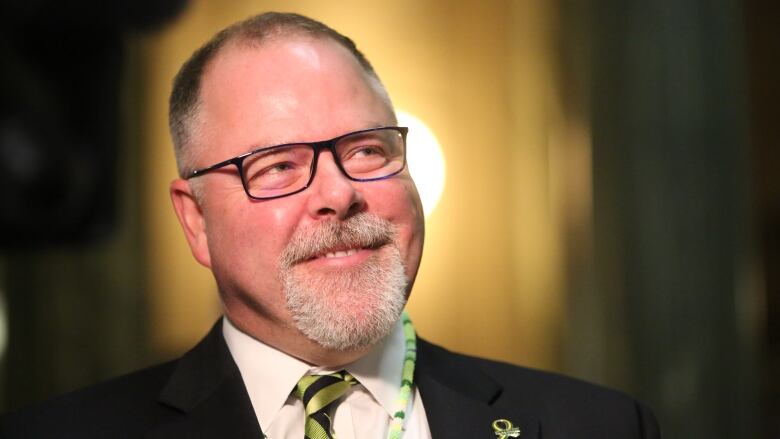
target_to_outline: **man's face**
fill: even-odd
[[[342,317],[342,324],[371,326],[372,309],[382,306],[372,295],[361,294],[364,288],[371,288],[370,277],[395,270],[389,277],[405,275],[410,289],[420,261],[423,239],[423,216],[419,197],[407,171],[383,181],[351,182],[338,169],[329,151],[321,152],[312,186],[297,194],[273,200],[254,201],[248,198],[233,167],[199,177],[203,196],[199,206],[191,200],[186,183],[178,179],[172,186],[173,200],[196,259],[213,270],[228,317],[244,331],[280,349],[306,359],[311,343],[295,323],[283,285],[304,286],[297,296],[315,296],[319,303]],[[396,124],[390,105],[377,93],[355,59],[345,49],[332,41],[302,37],[270,41],[259,47],[248,44],[229,43],[208,67],[202,80],[201,103],[195,134],[196,168],[212,164],[259,147],[299,141],[320,141],[353,131]],[[345,247],[331,239],[306,260],[282,262],[292,247],[330,231],[356,228],[380,229],[374,239],[383,245],[362,247],[353,241]],[[345,283],[358,288],[344,288]]]

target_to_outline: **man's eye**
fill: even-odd
[[[385,157],[385,149],[378,145],[363,145],[351,149],[348,154],[344,158],[344,160],[359,159]]]
[[[381,154],[381,150],[377,148],[368,146],[370,147],[363,147],[356,150],[353,155],[360,157],[370,156],[372,155]]]
[[[276,173],[293,170],[295,167],[295,165],[289,162],[280,162],[282,163],[277,163],[266,167],[262,172],[265,173]]]
[[[255,167],[253,171],[248,172],[248,178],[252,180],[263,180],[274,179],[275,182],[279,178],[284,178],[285,175],[295,174],[300,168],[297,164],[288,161],[286,162],[281,162],[265,164],[261,167],[259,166]]]

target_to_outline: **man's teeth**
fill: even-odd
[[[359,249],[350,249],[348,250],[331,252],[325,253],[324,257],[326,258],[341,257],[349,256],[357,253]]]

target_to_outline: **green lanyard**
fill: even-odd
[[[416,358],[416,336],[414,328],[408,315],[405,310],[401,315],[405,340],[405,352],[404,356],[402,377],[399,391],[399,395],[396,401],[395,408],[389,428],[388,439],[401,439],[403,432],[404,422],[406,418],[405,413],[409,403],[413,390],[413,381]]]

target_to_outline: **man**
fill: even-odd
[[[170,123],[181,177],[169,187],[173,205],[195,259],[214,272],[225,316],[203,341],[181,359],[68,395],[4,420],[3,431],[8,437],[206,437],[333,438],[407,437],[412,438],[658,438],[655,420],[644,407],[624,395],[563,377],[451,353],[415,337],[411,323],[400,317],[421,259],[424,230],[421,203],[405,164],[405,128],[398,127],[389,97],[374,70],[350,40],[322,24],[298,15],[270,13],[254,17],[223,30],[189,59],[175,78],[170,110]]]

